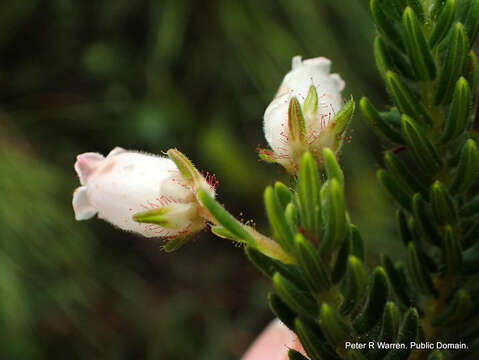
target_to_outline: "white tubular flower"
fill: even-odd
[[[78,187],[73,194],[73,207],[77,221],[91,218],[96,214],[101,218],[124,230],[138,233],[146,237],[159,237],[171,239],[197,232],[205,227],[208,215],[197,199],[197,191],[200,187],[214,197],[216,183],[209,183],[178,150],[172,149],[168,151],[169,158],[132,151],[128,151],[117,147],[110,152],[106,158],[99,153],[86,153],[78,155],[75,168],[82,186]]]
[[[345,84],[338,74],[330,74],[331,60],[321,57],[302,61],[300,56],[295,56],[292,61],[292,70],[285,76],[276,96],[266,109],[264,116],[264,133],[271,150],[260,149],[260,157],[264,160],[281,164],[292,174],[296,174],[301,155],[306,151],[310,151],[320,164],[322,160],[322,149],[327,146],[337,152],[343,141],[343,134],[352,116],[354,109],[354,101],[343,104],[341,93],[344,88]]]

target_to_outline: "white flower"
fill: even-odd
[[[124,230],[136,232],[146,237],[158,237],[171,238],[192,233],[202,229],[206,224],[205,215],[201,206],[197,201],[196,190],[200,187],[208,191],[210,195],[215,196],[214,186],[210,185],[194,168],[184,155],[175,150],[170,150],[168,153],[172,159],[138,152],[115,148],[105,157],[97,153],[86,153],[78,155],[75,168],[82,186],[76,189],[73,195],[73,206],[76,220],[86,220],[97,214],[99,218],[103,219]],[[172,161],[179,153],[188,162],[182,169],[195,172],[193,178],[185,178],[185,172],[179,170],[177,161]]]
[[[334,129],[338,120],[337,116],[343,107],[343,100],[341,94],[345,84],[338,74],[330,74],[331,61],[322,57],[302,61],[300,56],[295,56],[292,61],[292,69],[285,77],[275,97],[266,110],[264,116],[264,132],[267,141],[272,150],[261,150],[260,156],[267,161],[280,163],[291,173],[296,173],[300,156],[306,151],[310,151],[320,163],[322,148],[327,147],[337,151],[341,145],[343,133],[347,123],[339,129]],[[350,121],[350,117],[344,120]]]

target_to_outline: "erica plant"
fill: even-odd
[[[477,60],[472,48],[479,26],[479,0],[370,0],[370,10],[378,32],[374,44],[376,63],[392,102],[386,109],[378,109],[365,97],[360,100],[361,111],[372,127],[385,141],[384,168],[377,171],[377,180],[397,204],[396,224],[407,254],[406,263],[394,262],[392,254],[382,254],[380,266],[370,267],[365,262],[367,239],[363,240],[348,213],[345,198],[347,185],[337,157],[355,109],[354,100],[344,102],[341,93],[345,84],[339,75],[330,73],[331,62],[325,58],[307,59],[293,58],[292,69],[285,77],[275,97],[264,113],[264,133],[270,148],[259,150],[261,159],[281,165],[292,177],[292,186],[277,182],[264,190],[264,203],[272,234],[262,234],[253,227],[238,221],[216,199],[215,183],[208,181],[180,151],[171,148],[165,158],[116,148],[105,158],[96,152],[79,155],[75,168],[83,185],[75,191],[73,203],[77,220],[84,220],[96,214],[120,228],[147,236],[164,236],[166,252],[176,250],[188,241],[190,235],[208,226],[215,235],[243,245],[247,256],[272,282],[272,290],[267,298],[272,311],[281,322],[296,334],[302,345],[289,350],[289,359],[475,359],[479,356],[478,287],[476,283],[479,266],[479,195],[475,195],[475,183],[479,169],[479,151],[476,141]]]

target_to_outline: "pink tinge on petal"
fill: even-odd
[[[74,165],[75,171],[76,171],[82,185],[86,184],[87,179],[98,167],[104,159],[102,155],[98,153],[84,153],[77,156],[77,160]]]
[[[304,350],[298,339],[294,333],[286,327],[283,323],[276,319],[267,326],[265,330],[260,334],[249,348],[241,360],[288,360],[288,353],[289,349],[294,349],[305,355]]]

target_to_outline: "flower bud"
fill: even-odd
[[[198,172],[184,155],[175,149],[168,152],[171,158],[152,155],[135,151],[128,151],[117,147],[110,152],[106,158],[99,153],[85,153],[77,156],[75,168],[82,186],[78,187],[73,194],[73,206],[76,220],[85,220],[91,218],[96,214],[101,218],[124,230],[135,232],[147,237],[160,237],[169,239],[194,233],[205,227],[208,214],[197,200],[197,189],[202,188],[213,197],[215,193],[215,184],[210,184]],[[181,154],[182,162],[179,166],[178,158]]]
[[[260,157],[264,160],[281,164],[290,174],[296,174],[302,154],[307,151],[311,152],[318,162],[322,161],[322,149],[327,146],[337,152],[343,141],[343,134],[353,114],[354,105],[352,101],[343,106],[341,94],[345,84],[339,75],[329,73],[331,64],[330,60],[321,57],[302,61],[300,56],[295,56],[292,62],[292,70],[285,76],[276,96],[266,109],[264,116],[264,130],[266,139],[272,150],[260,150]]]

